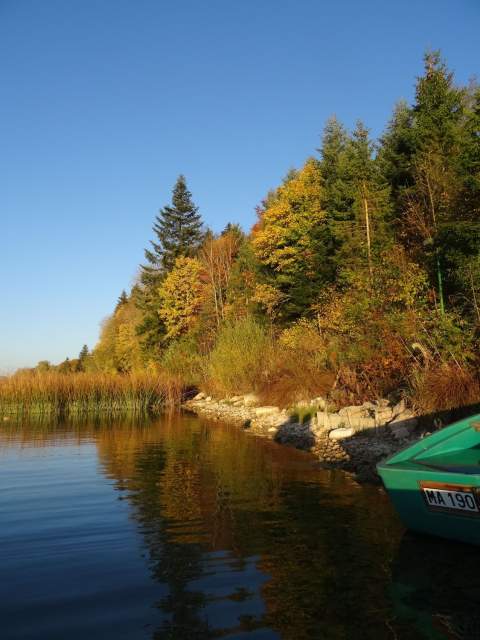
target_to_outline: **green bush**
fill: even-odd
[[[220,331],[214,348],[208,357],[207,380],[207,386],[215,395],[225,395],[255,391],[261,387],[263,378],[266,374],[271,350],[271,341],[267,331],[261,324],[250,317],[247,317],[236,322],[225,324]]]
[[[200,386],[204,378],[204,370],[205,362],[200,354],[195,340],[191,337],[186,337],[171,343],[164,353],[161,362],[162,369],[168,374],[181,379],[185,386]]]

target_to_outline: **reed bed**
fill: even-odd
[[[0,379],[0,411],[3,415],[17,413],[67,413],[71,414],[98,411],[125,411],[140,412],[158,410],[166,406],[174,406],[180,403],[182,395],[182,384],[180,378],[161,373],[139,372],[126,374],[90,373],[85,372],[71,373],[47,372],[31,372],[22,372]]]

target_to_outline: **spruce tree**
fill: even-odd
[[[444,158],[451,157],[454,152],[458,151],[459,133],[458,126],[463,118],[465,102],[465,90],[457,88],[453,82],[453,74],[442,59],[438,50],[424,54],[424,75],[417,79],[415,98],[413,113],[416,144],[419,151],[428,151],[432,144],[438,147]]]
[[[322,158],[321,163],[324,191],[324,200],[328,223],[333,241],[333,254],[330,259],[336,272],[344,275],[348,272],[368,266],[371,281],[376,256],[386,240],[386,229],[385,222],[391,209],[389,188],[381,174],[379,164],[375,158],[375,148],[369,137],[368,131],[360,121],[351,137],[345,129],[334,117],[326,123],[320,151]]]
[[[179,175],[173,190],[171,205],[166,205],[156,217],[153,227],[156,239],[151,242],[151,249],[145,249],[145,256],[148,264],[142,266],[142,282],[148,286],[154,280],[156,280],[159,275],[161,279],[172,269],[176,259],[181,256],[192,257],[198,249],[203,238],[201,217],[192,199],[192,194],[188,189],[184,175]]]
[[[462,135],[462,147],[459,156],[459,172],[461,177],[463,188],[462,198],[464,205],[470,213],[478,216],[480,213],[480,87],[474,85],[468,98],[469,103]]]
[[[89,350],[87,345],[85,343],[82,348],[79,354],[79,359],[80,361],[84,361],[88,356],[89,354]]]
[[[145,359],[158,357],[161,349],[161,345],[166,332],[165,327],[159,315],[160,301],[159,290],[162,283],[173,267],[176,259],[181,256],[190,258],[196,254],[203,239],[202,222],[198,209],[193,202],[191,193],[188,189],[184,175],[180,175],[173,189],[171,205],[164,206],[155,219],[153,230],[156,238],[151,242],[151,249],[145,249],[146,264],[141,266],[141,273],[140,280],[141,288],[136,298],[136,303],[143,313],[143,318],[136,330],[141,337]]]
[[[370,139],[368,129],[359,121],[348,144],[346,153],[348,182],[352,204],[350,212],[350,218],[344,228],[343,244],[339,254],[339,263],[343,268],[356,269],[367,266],[371,285],[373,283],[373,274],[375,264],[389,239],[387,220],[391,210],[390,188],[383,178],[379,165],[374,156],[375,148],[373,143]]]
[[[326,226],[324,232],[326,254],[325,258],[327,269],[331,275],[330,280],[334,280],[339,268],[339,255],[346,236],[346,229],[351,225],[352,217],[353,200],[348,169],[348,156],[349,136],[344,126],[333,116],[326,123],[323,134],[321,147],[317,150],[321,156],[320,166],[323,183],[323,206],[326,212]]]
[[[462,124],[460,152],[456,157],[455,188],[456,195],[447,224],[443,223],[440,228],[440,237],[443,247],[443,261],[446,283],[446,294],[469,313],[473,312],[475,320],[480,321],[479,301],[480,297],[480,224],[479,220],[480,210],[480,89],[474,85],[469,90],[466,96],[465,118]]]
[[[89,356],[89,350],[87,345],[85,344],[82,348],[79,354],[75,370],[78,371],[85,371],[85,365],[87,360]]]
[[[115,307],[116,312],[119,308],[128,303],[129,299],[127,294],[125,290],[123,290],[118,298],[117,303]]]
[[[413,170],[413,159],[416,149],[413,125],[413,111],[405,101],[399,101],[395,107],[394,112],[385,132],[381,138],[378,154],[378,164],[385,180],[391,188],[395,211],[398,216],[403,205],[404,192],[412,186],[414,181]]]
[[[401,237],[414,258],[426,266],[430,274],[432,290],[436,292],[439,308],[443,314],[451,287],[450,276],[456,269],[455,264],[461,260],[462,249],[470,234],[468,219],[462,212],[461,181],[459,174],[459,162],[465,117],[466,91],[454,85],[453,76],[441,58],[439,52],[430,52],[425,55],[425,73],[417,81],[414,105],[412,111],[413,120],[412,125],[414,148],[411,164],[414,183],[404,192],[400,214],[400,227]]]
[[[352,205],[352,195],[348,184],[347,165],[347,151],[349,140],[348,134],[344,127],[335,117],[331,117],[326,123],[322,139],[322,146],[318,150],[321,156],[321,171],[323,179],[324,201],[324,206],[330,220],[335,224],[349,219]]]

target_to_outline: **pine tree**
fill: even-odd
[[[414,181],[413,172],[413,159],[416,149],[413,125],[413,111],[405,101],[400,101],[395,107],[392,118],[384,134],[381,138],[378,154],[378,162],[385,181],[391,186],[392,198],[397,215],[399,215],[403,202],[403,196],[406,190],[412,186]]]
[[[347,153],[349,138],[344,126],[333,116],[326,123],[322,139],[322,146],[318,150],[321,156],[321,171],[323,180],[324,206],[330,220],[334,223],[349,220],[353,201],[348,183],[347,166]]]
[[[346,163],[349,189],[352,204],[349,217],[343,227],[343,244],[337,259],[341,268],[358,269],[367,264],[370,284],[373,284],[374,265],[389,239],[388,228],[386,222],[391,210],[390,188],[383,178],[379,165],[374,156],[374,145],[370,139],[368,130],[359,120],[349,142],[346,153],[347,159]]]
[[[339,264],[338,257],[346,236],[346,229],[350,227],[352,220],[352,211],[354,203],[348,170],[348,158],[349,136],[344,126],[333,116],[327,122],[324,129],[321,148],[317,150],[321,156],[321,171],[323,182],[323,204],[326,214],[326,229],[324,233],[326,253],[325,258],[333,282],[338,271]]]
[[[85,371],[85,366],[90,355],[89,350],[87,345],[85,344],[82,348],[76,361],[74,370],[78,372],[79,371]]]
[[[240,225],[236,223],[231,223],[229,222],[221,232],[221,236],[229,235],[237,238],[240,245],[245,239],[245,235]]]
[[[79,354],[79,359],[80,361],[84,361],[89,355],[89,350],[87,345],[85,344],[84,344]]]
[[[344,127],[334,117],[326,123],[320,151],[322,157],[321,166],[324,189],[324,198],[327,220],[333,242],[333,253],[329,257],[333,270],[344,275],[349,270],[361,269],[367,264],[371,282],[375,258],[386,239],[386,219],[391,211],[390,191],[386,182],[381,173],[379,164],[375,158],[375,148],[369,137],[368,131],[360,121],[350,138]]]
[[[462,135],[462,147],[459,156],[459,172],[462,180],[463,188],[462,198],[464,205],[468,211],[477,215],[480,213],[480,87],[473,86],[468,99],[469,103]]]
[[[115,310],[116,311],[122,306],[128,303],[129,299],[129,298],[125,290],[123,290],[118,298]]]
[[[158,357],[166,330],[163,322],[159,315],[159,309],[161,305],[159,290],[162,283],[173,267],[178,257],[191,257],[195,256],[203,239],[202,222],[198,209],[192,201],[192,195],[188,189],[184,176],[180,174],[173,189],[171,205],[164,206],[156,217],[153,229],[155,236],[155,240],[151,241],[151,249],[145,249],[146,264],[141,266],[141,291],[136,297],[136,302],[143,314],[143,318],[137,329],[142,341],[142,345],[145,357]]]
[[[190,257],[194,256],[203,238],[201,217],[192,200],[192,195],[187,187],[185,177],[181,174],[177,180],[172,193],[172,203],[163,208],[156,217],[153,229],[157,240],[151,241],[152,249],[145,249],[145,256],[148,264],[142,266],[142,282],[147,286],[160,275],[161,280],[173,267],[177,257]]]
[[[466,219],[462,214],[461,179],[459,175],[459,161],[462,144],[462,134],[465,118],[466,92],[454,85],[453,76],[441,58],[438,51],[425,54],[425,74],[417,79],[412,127],[414,147],[411,166],[414,182],[403,194],[400,222],[400,233],[405,244],[415,259],[424,263],[430,274],[432,290],[436,292],[440,310],[444,312],[448,291],[451,287],[449,274],[456,270],[455,263],[461,261],[462,248],[470,233]]]
[[[460,152],[453,160],[455,167],[454,179],[456,196],[447,222],[443,222],[440,228],[439,238],[443,246],[442,258],[446,277],[446,293],[460,306],[480,322],[480,227],[479,219],[480,211],[480,87],[473,85],[466,94],[465,118],[461,130]]]
[[[414,126],[417,150],[426,152],[434,143],[445,158],[450,157],[458,148],[459,139],[458,134],[458,126],[463,118],[465,102],[465,90],[455,87],[453,81],[453,74],[442,59],[439,51],[425,53],[424,60],[424,75],[417,79],[415,102],[413,110]]]

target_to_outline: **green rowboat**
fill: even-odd
[[[460,421],[429,436],[401,451],[386,461],[378,465],[377,469],[387,491],[404,524],[411,530],[480,545],[480,414]]]

